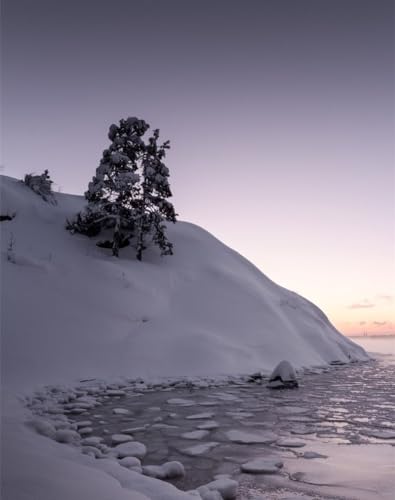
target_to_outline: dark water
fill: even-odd
[[[236,383],[223,387],[203,388],[175,388],[171,390],[149,391],[137,396],[134,391],[122,398],[102,398],[102,404],[94,410],[74,418],[75,422],[88,419],[92,421],[93,435],[103,437],[106,444],[111,445],[111,435],[126,432],[132,434],[135,440],[145,444],[148,451],[142,462],[146,465],[159,464],[176,459],[184,464],[187,473],[185,477],[172,483],[184,490],[192,489],[212,480],[215,474],[228,474],[239,481],[241,485],[239,498],[252,498],[258,492],[264,492],[267,498],[286,498],[279,496],[280,487],[329,498],[392,499],[395,488],[393,467],[395,462],[395,366],[385,357],[376,361],[335,367],[326,372],[305,374],[297,390],[270,391],[262,384]],[[255,457],[278,456],[285,465],[276,475],[249,475],[240,472],[240,465]],[[273,436],[273,443],[234,443],[228,431],[240,431],[254,437]],[[195,431],[207,421],[214,421],[219,427],[208,430],[200,439],[187,439],[183,434]],[[191,456],[190,447],[215,442],[198,456]],[[278,439],[302,440],[302,447],[280,446]],[[303,457],[305,451],[313,451],[327,457],[310,459]],[[114,415],[113,408],[129,409],[129,415]],[[185,405],[170,401],[175,398],[185,400]]]

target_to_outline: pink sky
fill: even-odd
[[[139,116],[161,130],[162,138],[171,140],[172,148],[168,156],[175,207],[182,219],[199,224],[252,261],[273,280],[315,301],[343,333],[394,331],[395,236],[394,125],[394,3],[390,0],[301,0],[197,1],[173,0],[168,2],[134,1],[71,0],[67,2],[7,0],[2,4],[3,62],[3,173],[20,178],[27,172],[49,170],[58,190],[83,194],[107,143],[107,129],[112,122],[128,116]],[[112,23],[117,9],[123,13]]]

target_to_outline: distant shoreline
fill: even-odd
[[[344,335],[350,338],[386,338],[395,337],[395,334],[393,333],[389,334],[376,334],[358,335]]]

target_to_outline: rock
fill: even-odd
[[[276,367],[269,378],[269,382],[267,385],[268,388],[274,389],[293,388],[297,388],[298,386],[295,369],[293,367],[287,360],[282,360]]]
[[[241,465],[242,472],[254,474],[268,474],[277,473],[283,465],[282,461],[275,458],[258,458],[246,463]]]

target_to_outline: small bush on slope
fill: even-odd
[[[38,195],[42,197],[45,201],[52,204],[56,204],[56,201],[53,195],[52,186],[53,182],[50,178],[48,170],[46,170],[40,175],[26,174],[23,182]]]

